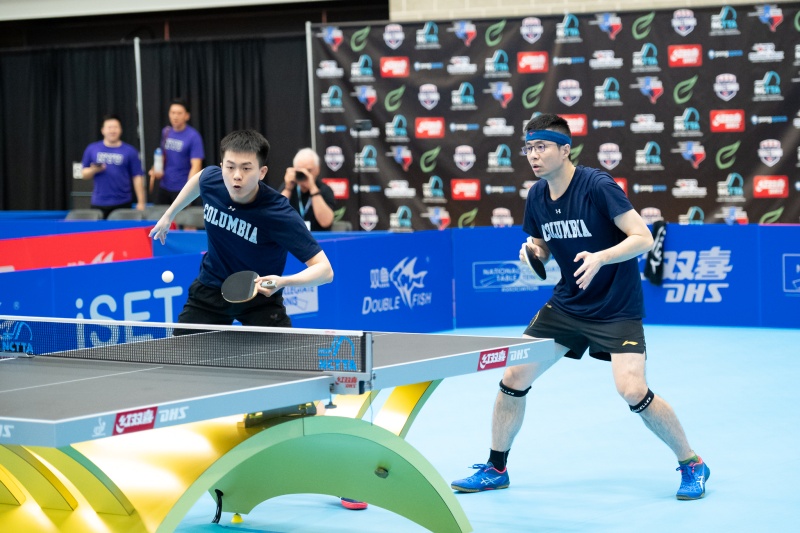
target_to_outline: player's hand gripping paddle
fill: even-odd
[[[253,271],[240,271],[229,276],[223,283],[221,289],[222,295],[225,300],[232,303],[241,303],[249,301],[255,297],[258,293],[258,288],[255,280],[259,277],[257,273]],[[270,280],[260,283],[263,288],[275,288],[275,282]]]
[[[525,259],[527,264],[541,280],[546,280],[546,270],[544,265],[541,260],[537,257],[532,249],[525,244]]]

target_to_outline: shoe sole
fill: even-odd
[[[368,504],[365,502],[346,502],[342,501],[341,503],[343,507],[349,510],[364,510],[368,508]]]
[[[465,493],[474,493],[486,491],[493,490],[505,489],[509,487],[509,483],[505,485],[502,485],[494,487],[490,487],[478,489],[472,489],[451,485],[451,488],[454,490]]]

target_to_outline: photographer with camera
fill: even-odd
[[[288,199],[290,204],[300,215],[306,223],[310,231],[330,231],[334,220],[335,199],[333,190],[323,182],[317,180],[320,173],[320,158],[311,148],[303,148],[297,152],[293,160],[293,166],[287,169],[284,176],[284,182],[278,191]]]

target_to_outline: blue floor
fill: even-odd
[[[674,496],[680,479],[674,455],[628,409],[615,391],[609,364],[590,359],[560,361],[537,382],[528,397],[527,417],[509,456],[510,489],[493,492],[457,496],[476,532],[555,532],[796,531],[800,522],[800,359],[800,331],[775,329],[647,326],[649,387],[673,405],[696,452],[704,458],[711,470],[706,497],[699,501],[677,501]],[[448,481],[471,474],[470,465],[487,460],[491,410],[501,370],[447,379],[436,389],[406,437]],[[414,523],[372,505],[367,511],[346,511],[332,497],[316,495],[283,496],[261,504],[239,524],[231,524],[231,514],[225,512],[219,525],[209,524],[216,506],[209,495],[197,502],[176,532],[267,532],[271,533],[368,532],[404,532],[426,531]],[[519,336],[523,326],[507,328],[460,329],[453,334]]]

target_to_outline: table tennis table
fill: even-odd
[[[448,485],[428,461],[403,439],[414,419],[442,378],[554,358],[554,341],[545,339],[364,332],[364,368],[337,363],[335,372],[255,369],[168,363],[175,346],[203,336],[173,337],[173,324],[129,323],[0,316],[3,345],[0,364],[0,505],[0,529],[11,531],[172,531],[205,491],[217,496],[222,510],[244,515],[268,498],[291,493],[318,493],[364,500],[404,516],[433,531],[472,531],[468,521]],[[42,355],[34,349],[37,325],[77,331],[81,346]],[[150,345],[146,342],[123,342],[125,329],[140,325],[164,329],[164,336],[152,362],[131,362],[124,353],[138,354]],[[314,370],[330,369],[331,353],[336,356],[344,331],[307,330],[320,336],[325,347],[309,349],[328,358]],[[380,389],[392,389],[382,406],[369,420],[363,418]],[[81,359],[85,351],[106,353],[111,344],[120,360]],[[270,328],[233,328],[217,327],[212,333],[241,335],[238,331],[259,333]],[[315,416],[316,402],[337,405]],[[87,328],[108,329],[109,335],[86,335]],[[295,357],[283,348],[278,361]],[[82,346],[89,337],[99,346]],[[333,390],[353,393],[332,395]]]

